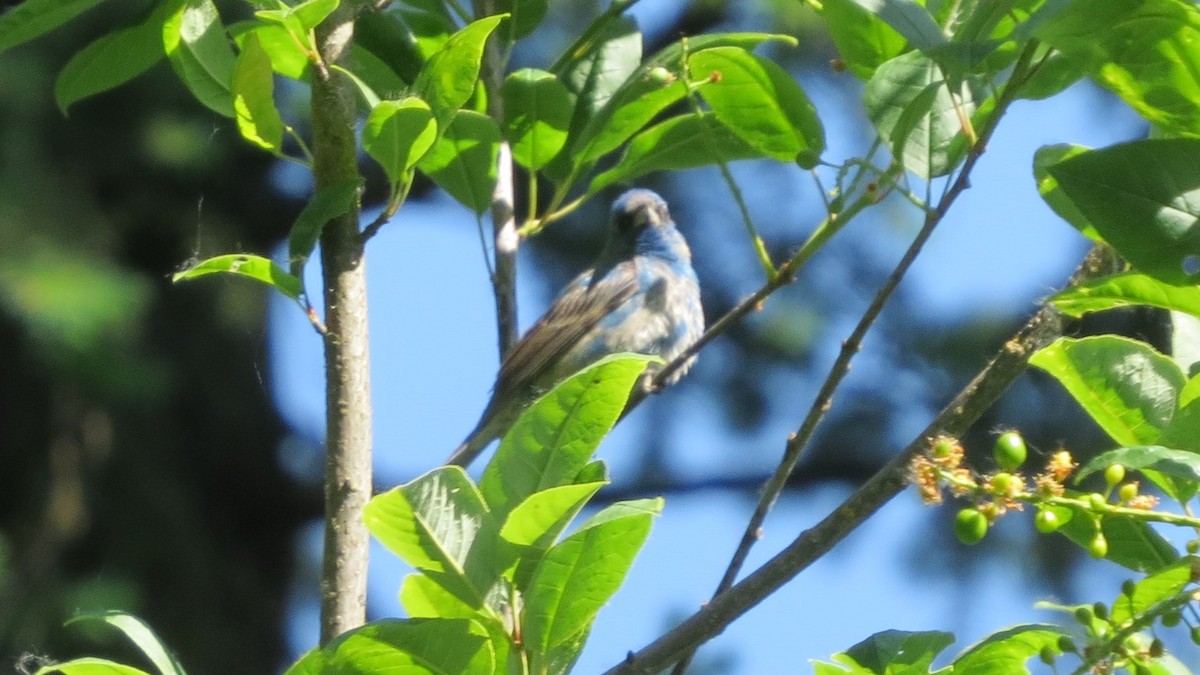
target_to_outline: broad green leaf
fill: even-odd
[[[185,675],[183,667],[173,654],[169,651],[155,632],[140,618],[122,611],[111,610],[100,612],[78,614],[66,622],[67,626],[83,623],[98,623],[110,626],[121,632],[155,667],[161,675]]]
[[[495,8],[496,13],[509,13],[511,18],[510,22],[511,32],[510,39],[517,40],[526,37],[536,29],[543,19],[548,9],[549,0],[497,0]]]
[[[964,156],[967,148],[962,119],[976,117],[977,104],[971,89],[965,84],[952,92],[937,64],[919,52],[909,52],[882,64],[867,84],[864,99],[868,115],[883,140],[888,143],[895,157],[903,160],[906,169],[926,178],[945,175],[955,168]]]
[[[1132,271],[1103,278],[1092,280],[1060,292],[1054,296],[1050,300],[1058,310],[1070,316],[1078,317],[1088,313],[1126,306],[1145,305],[1186,312],[1200,317],[1200,285],[1171,285],[1149,276]]]
[[[1200,453],[1160,446],[1135,446],[1112,450],[1096,456],[1076,473],[1075,479],[1077,483],[1093,473],[1099,472],[1114,464],[1120,464],[1130,470],[1139,471],[1172,498],[1178,501],[1187,501],[1194,497],[1200,487]]]
[[[279,74],[294,80],[303,80],[306,76],[310,61],[304,50],[287,29],[281,25],[251,21],[242,21],[229,26],[228,29],[240,49],[250,35],[256,35],[260,44],[267,53],[274,71]]]
[[[33,675],[151,675],[143,670],[104,659],[91,657],[86,657],[39,668]]]
[[[254,14],[260,19],[287,27],[299,39],[307,41],[304,34],[315,27],[337,8],[340,0],[309,0],[293,6],[282,5],[279,9],[258,11]]]
[[[648,71],[656,67],[663,67],[672,70],[679,69],[683,64],[683,55],[720,47],[736,47],[749,51],[762,44],[770,42],[781,43],[788,47],[796,47],[799,43],[795,37],[783,34],[748,32],[739,33],[713,33],[684,38],[665,47],[646,60],[642,67],[643,70]]]
[[[80,14],[100,4],[103,0],[27,0],[11,7],[0,16],[0,53],[49,32]]]
[[[418,163],[418,169],[433,180],[436,184],[477,214],[481,214],[489,208],[497,175],[497,156],[499,151],[500,133],[496,124],[489,116],[471,111],[459,111],[454,117],[446,131]]]
[[[409,86],[391,67],[372,52],[365,49],[356,42],[352,47],[352,55],[353,71],[349,71],[364,85],[382,99],[401,99]],[[378,104],[378,100],[371,100],[368,105],[372,108]]]
[[[474,21],[451,36],[439,50],[432,55],[421,70],[414,83],[414,93],[429,104],[438,123],[439,129],[445,129],[458,111],[468,100],[474,91],[478,77],[484,46],[489,36],[505,15],[495,15]]]
[[[165,57],[162,39],[163,27],[167,17],[182,1],[173,0],[162,4],[143,22],[102,36],[75,54],[58,75],[55,85],[55,97],[59,108],[65,116],[70,105],[89,96],[109,90],[127,82],[146,71]],[[4,18],[17,11],[12,9]]]
[[[415,36],[397,14],[390,12],[362,12],[355,22],[355,46],[362,50],[370,53],[407,83],[414,81],[426,57],[418,51]]]
[[[1102,530],[1108,545],[1108,553],[1105,559],[1139,572],[1150,572],[1161,569],[1177,560],[1179,556],[1173,546],[1146,522],[1123,516],[1108,515],[1102,519]],[[1086,550],[1097,534],[1095,516],[1081,509],[1074,509],[1073,515],[1057,531]],[[1078,493],[1067,493],[1071,496],[1080,497]]]
[[[234,110],[239,131],[247,141],[277,155],[281,152],[284,124],[273,98],[274,83],[271,62],[257,35],[251,34],[242,42],[242,51],[236,62],[231,83]]]
[[[432,578],[422,573],[414,573],[406,576],[401,584],[400,601],[407,615],[412,618],[452,618],[475,619],[481,616],[480,610],[467,604],[441,586]]]
[[[588,187],[588,194],[594,194],[613,184],[631,180],[656,171],[692,168],[723,162],[763,157],[761,152],[752,147],[719,122],[712,113],[690,113],[674,117],[651,127],[633,138],[623,156],[616,166],[596,176]]]
[[[319,648],[313,648],[304,654],[284,672],[284,675],[324,675],[326,672],[326,655],[324,651]]]
[[[163,29],[164,48],[174,68],[187,87],[199,101],[214,111],[226,117],[234,117],[231,83],[236,59],[212,0],[188,0],[165,23]]]
[[[536,171],[553,159],[565,145],[572,113],[572,103],[570,94],[564,85],[551,73],[533,69],[521,69],[509,75],[502,85],[504,134],[512,145],[513,159],[523,166]]]
[[[499,533],[503,538],[515,545],[547,548],[595,493],[608,482],[594,482],[557,486],[534,493],[515,507],[509,514]]]
[[[1181,283],[1196,280],[1189,265],[1200,257],[1200,139],[1175,138],[1136,141],[1079,154],[1052,165],[1049,170],[1066,195],[1109,244],[1141,271],[1168,282]]]
[[[1036,71],[1025,81],[1020,86],[1017,93],[1020,98],[1035,100],[1047,99],[1060,93],[1075,83],[1084,79],[1087,75],[1087,69],[1084,64],[1045,44],[1041,44],[1034,56],[1034,62],[1039,64]]]
[[[1008,675],[1027,672],[1026,663],[1047,648],[1056,653],[1061,653],[1057,641],[1068,632],[1060,627],[1052,625],[1027,624],[1017,626],[991,634],[962,653],[954,662],[954,672],[975,675]]]
[[[1075,0],[1036,30],[1036,36],[1089,69],[1096,80],[1119,96],[1143,117],[1155,125],[1174,134],[1200,135],[1200,52],[1194,46],[1200,42],[1200,12],[1194,3],[1177,0],[1108,0],[1098,3],[1087,0]]]
[[[640,66],[642,54],[642,37],[633,20],[625,15],[607,23],[585,52],[574,56],[563,64],[561,69],[552,69],[576,98],[575,108],[570,128],[572,134],[577,134]]]
[[[327,222],[351,212],[357,204],[363,182],[360,178],[355,178],[336,182],[325,186],[316,191],[292,225],[289,237],[289,259],[290,273],[299,278],[303,278],[303,269],[317,242]]]
[[[1040,195],[1057,215],[1090,239],[1101,242],[1105,241],[1087,218],[1063,192],[1057,180],[1050,172],[1051,167],[1061,161],[1088,152],[1089,148],[1067,144],[1041,146],[1035,153],[1033,167]]]
[[[649,71],[636,73],[613,95],[602,109],[593,114],[572,146],[578,150],[572,154],[572,160],[580,167],[591,164],[601,157],[615,150],[668,107],[686,97],[688,87],[684,80],[674,73],[660,66]]]
[[[832,656],[832,660],[844,667],[824,663],[830,673],[893,673],[899,675],[905,673],[927,673],[934,658],[955,641],[952,633],[934,631],[918,632],[887,630],[873,635],[843,652]]]
[[[1132,594],[1121,593],[1111,604],[1110,621],[1118,627],[1127,621],[1143,614],[1153,606],[1182,592],[1193,581],[1193,574],[1200,570],[1200,559],[1189,556],[1142,579],[1134,584]]]
[[[508,564],[497,549],[499,527],[475,486],[460,467],[440,467],[407,484],[376,496],[368,504],[364,512],[364,519],[370,532],[387,548],[410,565],[424,572],[447,590],[472,607],[481,607],[500,573]]]
[[[784,162],[797,162],[806,169],[814,166],[825,146],[824,131],[811,101],[791,76],[779,66],[737,47],[718,47],[693,53],[689,58],[689,67],[694,76],[713,74],[711,84],[701,89],[701,94],[721,123],[748,144],[765,155]]]
[[[1193,315],[1171,310],[1171,356],[1190,379],[1181,395],[1179,405],[1184,406],[1200,396],[1200,380],[1196,377],[1200,375],[1200,319]]]
[[[893,28],[853,0],[823,0],[821,14],[842,60],[851,73],[866,82],[881,64],[903,53],[907,47],[907,40]]]
[[[410,171],[433,145],[437,135],[437,127],[430,105],[419,98],[410,97],[399,101],[383,101],[373,108],[367,119],[363,134],[363,146],[365,151],[382,166],[390,181],[395,185],[405,181]]]
[[[930,50],[946,43],[946,38],[934,18],[924,6],[910,0],[852,0],[857,4],[878,17],[906,39],[915,48],[924,51]]]
[[[435,675],[492,673],[496,666],[487,631],[477,623],[464,619],[432,619],[386,619],[369,623],[340,636],[325,649],[324,672],[338,675],[388,673],[400,675]]]
[[[294,300],[298,300],[302,292],[302,286],[299,278],[285,271],[269,259],[249,254],[228,254],[207,259],[190,268],[174,274],[172,278],[173,282],[188,280],[215,273],[228,273],[244,276],[272,286]]]
[[[1200,453],[1200,403],[1191,401],[1177,410],[1170,423],[1163,432],[1159,440],[1160,444],[1176,449]]]
[[[633,354],[618,354],[603,359],[565,380],[530,406],[504,436],[495,455],[486,467],[480,481],[480,490],[496,518],[503,521],[513,509],[532,494],[552,487],[572,483],[590,459],[593,452],[621,415],[631,390],[654,357]]]
[[[1079,339],[1061,338],[1032,356],[1029,363],[1047,372],[1058,380],[1102,429],[1119,444],[1126,446],[1149,445],[1154,443],[1169,423],[1175,411],[1179,392],[1185,384],[1184,375],[1173,361],[1144,343],[1113,335],[1102,335]]]
[[[661,507],[661,500],[646,500],[638,504],[616,504],[601,512],[579,530],[554,546],[547,552],[533,579],[524,600],[523,633],[525,640],[536,652],[543,653],[565,643],[589,626],[599,611],[619,587],[651,528],[653,518]],[[618,513],[608,514],[604,512],[615,509]]]

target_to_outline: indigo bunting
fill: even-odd
[[[594,266],[578,275],[559,295],[552,305],[512,349],[500,367],[491,398],[475,428],[446,462],[466,467],[490,442],[504,434],[522,412],[538,397],[567,377],[608,355],[625,351],[658,356],[669,362],[698,339],[704,327],[699,288],[687,244],[672,220],[666,203],[658,194],[642,188],[625,192],[613,204],[609,237]],[[673,373],[666,384],[673,384],[695,363],[694,355],[683,367]]]

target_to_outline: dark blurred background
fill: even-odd
[[[165,63],[119,89],[76,104],[65,119],[53,102],[53,78],[72,53],[93,39],[140,16],[149,2],[107,3],[64,28],[0,56],[0,670],[39,654],[62,658],[98,651],[133,658],[110,640],[60,627],[77,610],[123,608],[146,618],[195,674],[277,672],[287,659],[286,594],[297,574],[308,583],[312,565],[298,556],[297,536],[322,513],[314,461],[299,469],[286,453],[320,439],[285,427],[272,399],[266,289],[248,282],[221,280],[172,286],[169,276],[190,260],[227,252],[271,253],[302,206],[305,195],[272,159],[241,141],[232,125],[195,102]],[[761,312],[710,347],[695,374],[680,385],[685,400],[706,399],[731,438],[771,438],[736,472],[680,472],[662,443],[663,425],[646,425],[635,470],[623,472],[612,495],[680,494],[717,489],[753,497],[845,335],[888,272],[916,219],[911,210],[884,204],[872,227],[852,227]],[[850,380],[791,488],[818,483],[857,484],[888,459],[982,364],[1033,308],[1028,299],[954,315],[930,316],[905,285],[874,331],[862,377]],[[682,34],[749,28],[797,34],[801,48],[768,53],[853,110],[861,85],[825,65],[836,55],[812,13],[796,1],[653,3],[647,54]],[[1038,448],[1053,450],[1062,442],[1083,455],[1104,439],[1046,379],[1026,376],[966,441],[985,451],[996,427],[1017,425]],[[754,288],[755,264],[738,226],[691,229],[710,321]],[[821,214],[816,192],[796,193],[785,168],[764,169],[748,194],[776,260],[795,249]],[[588,262],[599,244],[606,204],[598,200],[533,243],[531,260],[553,289]],[[945,509],[926,533],[922,557],[894,559],[895,565],[953,569],[962,574],[1012,540],[988,541],[966,556],[953,541]],[[601,2],[552,3],[551,20],[514,63],[544,66]],[[733,218],[725,189],[661,176],[645,183],[667,195],[679,223],[703,224],[716,199]],[[1077,554],[1055,539],[1020,532],[1019,543],[1053,584],[1063,584]],[[852,151],[865,146],[871,136],[862,119],[826,120]],[[1030,283],[1049,291],[1075,263],[1068,257]],[[1123,316],[1127,333],[1157,331],[1156,317]],[[671,418],[669,397],[648,401],[649,416]],[[247,10],[244,2],[218,3],[227,22]],[[367,199],[378,198],[378,171],[364,164],[372,182]],[[423,200],[431,187],[419,184],[411,200]],[[303,107],[287,114],[303,128]],[[464,264],[481,265],[477,250]]]

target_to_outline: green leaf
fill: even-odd
[[[408,574],[401,585],[400,600],[408,616],[412,618],[459,618],[476,619],[481,616],[479,610],[464,602],[437,583],[433,578],[421,573]]]
[[[363,146],[365,151],[382,166],[390,181],[396,185],[408,179],[409,172],[433,145],[437,135],[437,126],[429,104],[418,98],[410,97],[399,101],[383,101],[373,108],[367,119],[363,134]]]
[[[1200,402],[1193,400],[1184,405],[1177,410],[1170,423],[1160,436],[1159,443],[1168,447],[1200,453]],[[1184,398],[1181,391],[1180,399]]]
[[[1041,146],[1034,154],[1034,174],[1038,184],[1039,193],[1056,214],[1083,234],[1094,241],[1103,242],[1103,238],[1087,218],[1063,192],[1057,180],[1049,171],[1052,166],[1063,160],[1088,152],[1086,147],[1067,144]]]
[[[521,165],[536,171],[553,159],[565,145],[572,113],[572,103],[570,94],[564,85],[551,73],[533,69],[521,69],[509,75],[502,86],[504,133],[512,145],[513,157]]]
[[[397,14],[390,12],[362,12],[355,23],[355,45],[382,62],[408,84],[413,82],[426,58],[417,48],[417,38]],[[443,39],[449,36],[449,29],[446,29]]]
[[[313,648],[304,654],[284,672],[284,675],[324,675],[326,672],[326,656],[324,651],[319,648]]]
[[[1200,139],[1175,138],[1136,141],[1079,154],[1054,164],[1049,170],[1067,197],[1117,251],[1143,272],[1170,283],[1195,281],[1195,275],[1189,275],[1187,265],[1200,255]]]
[[[291,227],[289,238],[289,262],[291,274],[299,278],[303,278],[303,269],[314,248],[327,222],[351,212],[357,205],[363,183],[361,177],[339,181],[318,189]]]
[[[552,69],[576,98],[575,108],[570,127],[572,136],[579,133],[594,115],[607,104],[609,100],[639,67],[642,55],[642,37],[633,20],[626,16],[620,16],[606,24],[584,53],[575,55],[560,68]]]
[[[523,38],[529,35],[539,26],[548,10],[548,0],[497,0],[495,8],[496,13],[507,13],[511,15],[511,34],[510,39],[515,40]]]
[[[444,588],[472,607],[482,607],[489,592],[510,561],[497,550],[499,528],[478,490],[460,467],[440,467],[407,484],[374,497],[365,508],[364,519],[370,532],[387,548],[410,565],[424,572]]]
[[[199,101],[214,111],[226,117],[234,117],[231,83],[235,64],[235,56],[212,0],[187,0],[165,23],[163,29],[164,48],[174,68],[187,87]]]
[[[500,536],[515,545],[548,548],[593,495],[608,482],[604,481],[556,486],[533,494],[512,509],[500,531]]]
[[[571,154],[573,161],[579,167],[590,165],[603,156],[616,149],[668,107],[684,98],[688,90],[685,81],[676,74],[660,66],[648,71],[635,73],[608,101],[602,109],[594,113],[573,143],[577,151]]]
[[[294,6],[281,5],[279,9],[258,11],[254,13],[259,19],[287,27],[294,36],[305,43],[309,42],[306,36],[307,32],[314,28],[338,7],[339,0],[309,0]]]
[[[1076,484],[1095,472],[1102,471],[1112,464],[1119,464],[1130,470],[1139,471],[1172,498],[1178,501],[1187,501],[1194,497],[1200,485],[1200,453],[1159,446],[1135,446],[1112,450],[1096,456],[1077,472],[1075,478]]]
[[[172,278],[173,282],[189,280],[215,273],[228,273],[244,276],[272,286],[294,300],[298,300],[302,292],[302,285],[299,279],[285,271],[269,259],[249,254],[228,254],[207,259],[188,269],[174,274]]]
[[[27,0],[10,8],[0,16],[0,53],[49,32],[87,10],[99,4],[105,0]]]
[[[445,129],[456,113],[468,100],[474,91],[479,74],[480,65],[485,43],[504,15],[495,15],[474,21],[451,36],[440,49],[431,56],[418,75],[414,84],[414,92],[430,106],[437,121],[439,129]]]
[[[1039,655],[1043,649],[1049,648],[1057,654],[1061,652],[1058,647],[1058,641],[1067,632],[1060,627],[1051,625],[1028,624],[1017,626],[991,634],[962,653],[954,662],[954,672],[975,675],[1008,675],[1015,673],[1028,672],[1025,666],[1029,659]]]
[[[1170,314],[1171,326],[1171,351],[1172,357],[1180,367],[1191,379],[1181,394],[1179,405],[1183,406],[1200,396],[1200,383],[1196,380],[1200,372],[1200,319],[1192,315],[1171,310]]]
[[[878,17],[906,39],[915,48],[924,51],[931,50],[946,43],[946,38],[934,18],[925,7],[910,0],[852,0],[857,4]]]
[[[1121,307],[1145,305],[1185,312],[1200,317],[1200,285],[1172,285],[1143,274],[1128,272],[1086,282],[1060,292],[1050,299],[1057,309],[1070,316],[1078,317],[1088,313]]]
[[[489,208],[497,175],[497,159],[500,141],[500,133],[496,124],[489,116],[471,111],[459,111],[454,117],[446,131],[418,163],[419,170],[430,178],[440,187],[477,214],[481,214]]]
[[[1177,0],[1108,0],[1098,3],[1087,0],[1074,0],[1037,29],[1036,36],[1089,69],[1096,80],[1115,93],[1147,120],[1173,135],[1200,135],[1200,52],[1194,47],[1200,40],[1200,13],[1194,3]]]
[[[880,65],[904,52],[908,43],[904,37],[882,20],[853,0],[823,0],[821,14],[842,59],[852,74],[864,81],[868,81]]]
[[[834,655],[832,659],[854,673],[892,673],[898,675],[910,673],[927,673],[934,658],[954,642],[954,634],[936,631],[916,632],[888,630],[871,636],[842,653]],[[844,673],[846,669],[823,663],[829,673]]]
[[[565,380],[530,406],[504,436],[495,455],[486,467],[480,481],[480,490],[496,518],[503,521],[515,507],[534,493],[556,486],[573,483],[600,442],[620,417],[632,388],[653,358],[635,354],[618,354],[603,359]]]
[[[661,500],[645,500],[638,504],[615,504],[599,513],[577,531],[550,549],[538,568],[525,599],[523,634],[527,645],[539,653],[544,653],[567,642],[590,625],[601,608],[619,587],[651,528],[653,516],[661,509]]]
[[[785,162],[798,161],[805,168],[813,167],[825,147],[824,131],[811,101],[791,76],[779,66],[737,47],[719,47],[692,53],[688,60],[690,71],[697,76],[712,73],[718,74],[708,86],[702,88],[701,94],[720,122],[747,143],[766,156]]]
[[[1111,604],[1110,622],[1114,625],[1119,626],[1130,620],[1143,614],[1155,605],[1179,594],[1191,583],[1200,560],[1189,556],[1181,559],[1175,563],[1158,571],[1135,583],[1132,594],[1121,593]]]
[[[100,658],[86,657],[39,668],[33,675],[151,675],[143,670]]]
[[[964,83],[952,97],[950,88],[936,63],[919,52],[908,52],[881,65],[867,84],[864,99],[868,115],[883,140],[889,144],[895,157],[902,160],[906,169],[926,178],[946,175],[957,166],[965,154],[967,147],[959,111],[972,119],[976,114],[976,100],[970,88]]]
[[[242,42],[242,51],[236,62],[231,83],[234,110],[239,131],[247,141],[277,155],[281,152],[284,124],[274,102],[273,95],[274,83],[271,62],[257,35],[251,34]]]
[[[242,21],[229,26],[228,29],[240,49],[250,35],[256,36],[269,58],[274,72],[294,80],[304,80],[310,63],[309,58],[302,47],[284,26],[254,21]]]
[[[381,99],[401,99],[408,88],[407,83],[383,60],[356,42],[352,47],[353,74],[362,84],[373,92],[378,92]],[[368,105],[372,108],[378,104],[378,100],[371,100]]]
[[[66,115],[70,105],[89,96],[109,90],[125,83],[144,72],[164,58],[165,54],[162,41],[163,26],[169,13],[179,4],[180,0],[160,4],[149,18],[138,24],[103,36],[76,53],[58,75],[55,85],[55,96],[58,107]],[[12,9],[5,18],[17,11]]]
[[[492,673],[495,669],[494,656],[487,631],[477,623],[463,619],[387,619],[372,622],[339,637],[325,649],[324,672],[340,675],[386,673],[409,675],[435,675]]]
[[[633,138],[618,165],[594,177],[588,189],[588,195],[594,194],[613,184],[634,179],[655,171],[684,169],[743,159],[759,158],[763,155],[721,124],[712,113],[690,113],[671,118],[651,127]]]
[[[111,610],[100,612],[78,614],[65,623],[68,626],[81,623],[98,623],[110,626],[121,632],[155,667],[161,675],[184,675],[184,669],[175,656],[169,651],[155,632],[140,618],[122,611]]]
[[[1048,372],[1058,380],[1102,429],[1119,444],[1129,446],[1153,444],[1170,422],[1175,411],[1179,392],[1185,384],[1184,375],[1173,361],[1144,343],[1113,335],[1103,335],[1079,339],[1061,338],[1033,355],[1028,363]]]

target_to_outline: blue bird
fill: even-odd
[[[609,238],[594,266],[583,272],[565,287],[548,310],[512,349],[500,368],[491,398],[475,428],[446,462],[466,466],[494,439],[501,437],[535,399],[574,373],[612,353],[631,352],[658,356],[669,362],[701,337],[704,327],[699,288],[688,245],[670,217],[666,203],[656,192],[633,188],[614,201]],[[673,384],[695,363],[694,355],[683,367],[674,372],[666,384]]]

